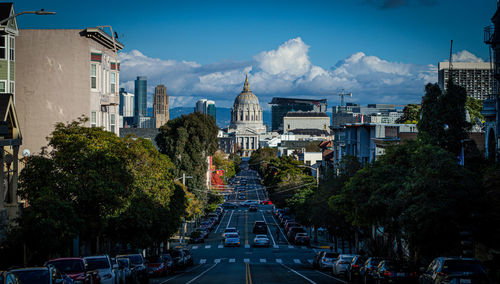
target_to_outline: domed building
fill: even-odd
[[[231,123],[228,132],[233,132],[236,139],[236,144],[241,151],[244,157],[250,156],[252,151],[259,149],[259,135],[266,133],[266,127],[263,123],[263,118],[262,109],[259,103],[258,97],[251,92],[247,75],[244,85],[243,90],[235,99],[231,113]]]

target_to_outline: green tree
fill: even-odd
[[[271,148],[265,147],[257,150],[253,152],[250,158],[249,162],[250,168],[257,171],[261,176],[264,176],[267,170],[268,165],[272,160],[277,158],[277,149],[275,148]]]
[[[477,118],[481,121],[484,121],[484,117],[481,113],[483,106],[482,100],[473,98],[474,97],[467,96],[466,104],[466,108],[469,114],[470,118],[472,124],[476,124],[475,118]]]
[[[188,115],[184,115],[169,121],[159,129],[159,133],[155,139],[159,148],[161,153],[166,154],[176,166],[174,173],[175,177],[180,177],[183,173],[194,178],[186,179],[186,184],[189,190],[193,192],[202,202],[204,207],[208,200],[208,190],[205,184],[207,166],[207,157],[213,155],[216,151],[218,147],[218,142],[217,137],[218,129],[213,119],[210,116],[194,112]]]
[[[420,116],[420,109],[421,109],[420,105],[416,104],[409,104],[404,107],[402,116],[396,120],[396,123],[415,124],[417,124],[419,120]]]

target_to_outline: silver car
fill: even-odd
[[[345,274],[348,268],[348,267],[352,261],[357,255],[353,254],[340,254],[338,258],[333,264],[332,269],[332,274],[335,275],[341,275]]]
[[[226,233],[225,236],[224,246],[234,246],[239,247],[240,245],[240,238],[238,234],[236,233]]]
[[[270,245],[270,241],[267,235],[256,235],[256,237],[254,239],[254,247],[261,246],[269,247]]]

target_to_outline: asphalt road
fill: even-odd
[[[188,245],[194,257],[194,265],[166,277],[150,279],[150,283],[244,283],[248,284],[257,283],[346,283],[341,279],[331,276],[330,271],[320,271],[312,268],[312,262],[316,250],[311,248],[292,245],[286,239],[273,214],[271,205],[258,205],[258,212],[249,212],[247,207],[225,211],[218,226],[213,230],[203,244]],[[246,179],[248,183],[244,186],[247,200],[255,200],[259,201],[265,199],[265,190],[260,184],[260,179],[255,171],[243,170],[238,174]],[[255,236],[252,232],[254,222],[264,220],[268,225],[268,235],[272,245],[268,248],[253,248],[253,240]],[[240,247],[223,247],[222,233],[226,227],[236,227],[240,233],[241,241]],[[233,194],[228,201],[236,203],[240,201],[237,194]],[[277,231],[281,237],[277,241]]]

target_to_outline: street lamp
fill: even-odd
[[[184,243],[186,227],[186,224],[185,217],[183,217],[183,221],[181,231],[182,233],[180,241],[181,244]],[[187,178],[193,178],[193,176],[186,176],[184,172],[181,177],[174,179],[174,181],[177,180],[182,179],[182,182],[185,187],[186,179]]]
[[[0,21],[0,25],[1,25],[18,16],[24,14],[28,14],[45,15],[55,15],[56,13],[57,12],[45,11],[42,9],[38,11],[25,11],[15,14]]]
[[[316,181],[318,187],[319,185],[319,166],[318,164],[317,168],[311,167],[312,166],[302,165],[297,166],[300,167],[305,167],[310,169],[315,170],[316,174]]]

